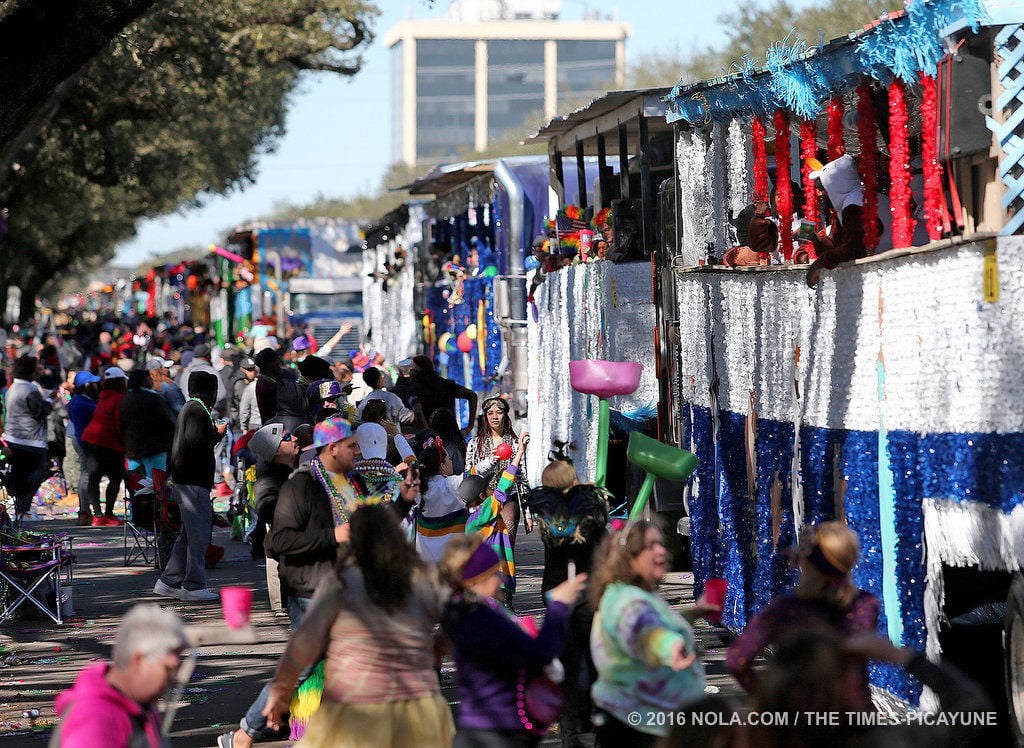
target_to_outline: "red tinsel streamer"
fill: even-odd
[[[766,130],[760,117],[755,117],[752,123],[752,127],[754,162],[754,193],[755,199],[767,201],[769,196],[766,145]]]
[[[810,174],[812,170],[808,160],[817,158],[816,125],[815,120],[804,120],[801,124],[800,132],[801,144],[801,170],[803,186],[805,197],[804,214],[806,219],[817,223],[818,217],[818,211],[817,194]]]
[[[776,177],[777,189],[777,208],[780,224],[780,245],[786,260],[790,260],[792,256],[792,220],[793,216],[792,195],[790,180],[791,166],[789,114],[781,109],[774,114],[774,126],[776,131],[775,146]]]
[[[877,121],[876,112],[871,97],[871,90],[868,85],[864,84],[857,87],[858,101],[857,105],[858,115],[858,122],[857,126],[860,149],[859,170],[862,184],[864,233],[866,250],[870,253],[878,246],[879,240],[877,185],[878,154],[877,147]]]
[[[890,163],[890,198],[892,217],[893,248],[911,247],[913,229],[910,212],[910,181],[906,94],[903,82],[896,78],[889,87]]]
[[[816,225],[818,221],[819,208],[817,192],[814,185],[814,181],[810,176],[812,170],[808,159],[817,158],[817,133],[815,120],[804,120],[801,125],[800,133],[801,143],[801,173],[805,199],[804,208],[804,217]],[[807,250],[809,259],[813,261],[818,258],[812,242],[808,242],[804,245]]]
[[[941,239],[944,196],[942,185],[942,168],[937,159],[937,89],[934,77],[922,74],[923,100],[921,105],[922,119],[922,149],[924,177],[924,197],[925,223],[930,241]]]
[[[835,160],[845,153],[843,125],[844,105],[842,96],[838,94],[831,99],[828,108],[828,134],[827,157],[828,161]]]

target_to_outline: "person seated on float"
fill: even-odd
[[[776,223],[771,219],[768,200],[756,199],[753,203],[742,210],[736,219],[737,238],[741,244],[726,251],[723,261],[729,267],[754,266],[761,264],[761,255],[769,255],[777,251],[779,243],[779,232]]]

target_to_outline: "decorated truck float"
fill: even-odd
[[[641,226],[643,265],[600,262],[571,266],[549,275],[536,294],[537,322],[530,327],[531,351],[538,351],[529,396],[551,410],[555,429],[568,418],[590,457],[597,440],[592,398],[574,394],[564,368],[571,357],[641,361],[646,371],[633,401],[619,407],[658,405],[658,437],[699,457],[695,477],[677,493],[686,507],[697,592],[711,576],[729,579],[724,624],[741,630],[756,611],[795,580],[784,553],[804,524],[840,517],[859,533],[864,552],[854,578],[882,600],[882,630],[895,642],[956,658],[966,634],[971,637],[971,658],[958,658],[997,695],[1006,688],[1016,740],[1024,733],[1024,476],[1024,380],[1019,320],[1024,309],[1024,242],[1021,227],[1024,3],[917,1],[849,35],[820,45],[778,44],[768,51],[765,68],[747,65],[731,76],[678,86],[663,97],[672,134],[672,180],[660,185],[650,178],[665,154],[644,108],[645,92],[633,92],[630,108],[605,107],[601,101],[546,126],[553,156],[575,140],[577,155],[620,151],[619,197],[636,181],[642,189],[630,219]],[[816,201],[812,170],[847,153],[858,168],[868,256],[821,272],[813,289],[800,255],[800,220],[816,229],[828,218]],[[737,219],[758,198],[771,205],[781,239],[760,265],[726,267],[721,259],[738,242]],[[876,695],[914,706],[934,703],[915,681],[896,668],[871,666]],[[639,309],[630,332],[610,329],[607,315],[633,303]],[[638,340],[629,350],[612,342],[630,334]]]

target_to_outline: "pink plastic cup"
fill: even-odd
[[[253,589],[246,587],[229,587],[220,588],[222,606],[225,622],[230,628],[239,629],[247,625],[250,616],[253,596]]]
[[[704,595],[707,603],[715,606],[724,607],[726,600],[728,585],[727,580],[720,578],[710,578],[706,581]],[[710,621],[716,623],[720,623],[722,619],[722,611],[710,612],[705,617]]]

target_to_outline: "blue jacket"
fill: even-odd
[[[82,444],[81,437],[92,418],[93,414],[97,407],[97,402],[82,394],[75,393],[69,401],[67,406],[70,420],[73,426],[74,436],[78,443]]]

